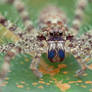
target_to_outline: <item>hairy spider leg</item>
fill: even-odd
[[[21,35],[22,35],[24,31],[20,28],[18,27],[10,21],[8,20],[0,13],[0,24],[4,26],[6,28],[7,28],[8,31],[10,31],[15,35],[17,36],[15,37],[19,36],[17,37],[21,37]]]
[[[29,13],[28,13],[26,8],[25,7],[24,3],[20,0],[4,0],[8,3],[13,4],[19,13],[22,19],[27,32],[31,32],[34,28],[31,20],[30,21]]]
[[[72,54],[75,58],[81,67],[81,69],[76,72],[78,76],[79,75],[82,75],[87,68],[92,70],[89,66],[88,64],[87,66],[87,62],[90,62],[88,61],[92,59],[92,38],[91,40],[92,36],[92,30],[90,30],[90,31],[82,35],[81,38],[75,37],[70,41],[69,40],[66,46],[65,46],[67,50],[68,51],[72,53]]]
[[[41,78],[43,76],[41,72],[39,72],[38,67],[40,62],[41,54],[42,53],[34,53],[37,54],[33,57],[32,62],[30,66],[30,67],[33,72],[35,76],[36,74],[36,77]]]
[[[75,11],[75,15],[74,19],[72,23],[72,27],[70,29],[71,34],[76,35],[77,35],[81,25],[81,23],[83,20],[84,11],[88,3],[88,1],[86,0],[78,0],[78,3]]]
[[[2,82],[4,79],[9,70],[10,66],[10,63],[11,59],[19,53],[20,53],[20,48],[18,47],[14,47],[10,50],[8,50],[6,56],[5,54],[4,62],[2,66],[2,68],[0,74],[0,84],[1,86]],[[1,89],[0,88],[0,90],[1,90]]]

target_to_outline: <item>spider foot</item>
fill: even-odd
[[[36,69],[37,70],[32,70],[35,76],[39,78],[42,78],[43,76],[43,74]]]

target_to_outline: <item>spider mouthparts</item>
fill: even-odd
[[[61,49],[57,51],[56,50],[52,50],[48,51],[48,59],[52,62],[62,62],[64,60],[65,56],[65,52]]]

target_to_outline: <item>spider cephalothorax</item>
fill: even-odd
[[[12,58],[18,53],[27,53],[32,55],[33,57],[30,67],[35,75],[38,77],[42,77],[42,73],[40,72],[39,71],[38,67],[40,60],[40,58],[43,53],[47,53],[48,57],[48,59],[52,62],[59,62],[63,61],[65,57],[65,53],[67,52],[73,55],[76,59],[81,67],[81,69],[77,71],[77,75],[82,75],[87,68],[90,69],[86,62],[88,62],[89,59],[92,58],[92,30],[84,34],[79,38],[78,36],[77,38],[77,34],[79,30],[83,15],[83,12],[87,4],[88,0],[81,0],[79,1],[76,9],[75,16],[74,20],[72,24],[72,27],[67,27],[67,19],[64,13],[64,12],[55,6],[50,6],[46,8],[42,11],[40,17],[38,18],[39,22],[38,20],[39,30],[41,31],[36,31],[36,30],[33,26],[31,21],[29,19],[28,13],[24,7],[24,3],[19,0],[4,0],[7,2],[14,5],[18,11],[21,17],[26,28],[26,29],[24,32],[19,28],[6,19],[0,13],[0,24],[5,27],[11,32],[12,32],[16,35],[17,39],[16,43],[8,49],[5,49],[5,46],[9,47],[10,45],[11,44],[5,45],[1,45],[0,53],[1,52],[5,52],[7,53],[4,59],[5,61],[4,65],[3,66],[2,71],[0,75],[0,81],[2,81],[8,71],[8,70],[10,63],[11,58]],[[5,67],[6,66],[8,67]]]
[[[65,51],[64,47],[66,36],[65,32],[66,34],[68,30],[68,29],[66,25],[66,18],[64,13],[58,8],[54,6],[49,6],[49,7],[44,9],[41,13],[40,17],[39,18],[39,27],[41,31],[42,29],[42,31],[47,33],[46,38],[48,46],[48,59],[52,62],[59,62],[63,60],[65,56]]]

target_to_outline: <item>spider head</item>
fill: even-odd
[[[47,36],[52,37],[59,37],[63,36],[63,35],[67,29],[65,28],[67,28],[62,21],[58,20],[55,20],[51,21],[53,20],[50,20],[46,21],[44,24],[43,22],[44,25],[41,29],[42,31],[47,33]]]

